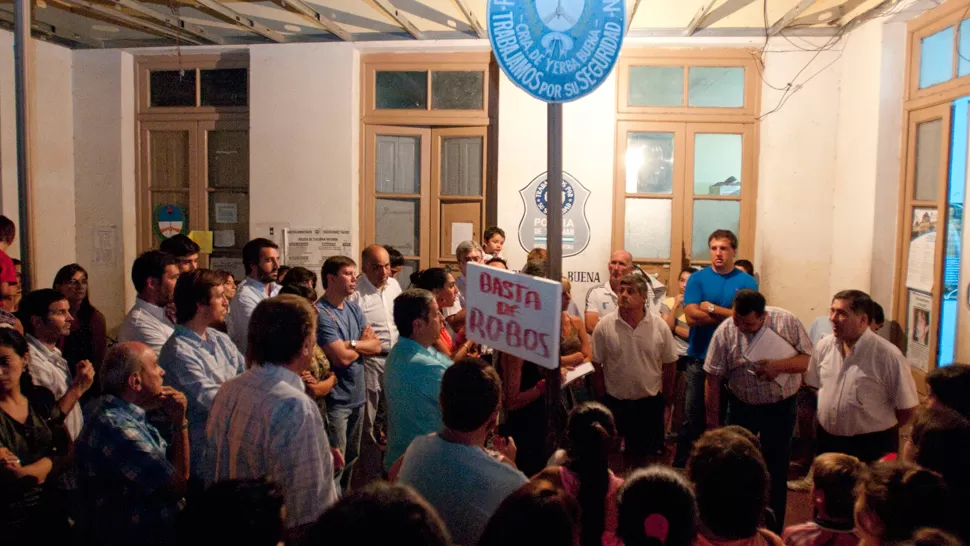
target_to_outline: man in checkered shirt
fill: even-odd
[[[766,307],[765,297],[755,290],[743,289],[736,294],[732,304],[733,318],[722,322],[714,333],[705,359],[704,370],[707,374],[706,399],[708,429],[717,427],[722,382],[727,381],[727,424],[741,426],[759,436],[764,458],[771,477],[770,505],[775,514],[776,524],[772,530],[779,533],[784,523],[787,495],[787,472],[791,451],[791,441],[796,419],[796,396],[809,363],[812,347],[809,337],[801,323],[791,312],[775,307]],[[760,335],[767,333],[762,329],[769,329],[796,350],[797,355],[784,359],[752,362],[745,357],[751,343]]]

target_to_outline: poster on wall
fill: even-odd
[[[328,257],[340,255],[350,256],[352,252],[350,230],[342,229],[305,228],[303,229],[283,229],[283,236],[287,259],[286,265],[293,267],[304,267],[311,271],[318,272]]]
[[[913,212],[907,269],[906,286],[911,289],[926,292],[932,292],[934,284],[933,280],[937,229],[937,210],[930,208],[915,208]]]
[[[913,366],[928,372],[931,315],[932,317],[932,298],[930,294],[910,290],[908,299],[907,342],[907,358]]]
[[[242,261],[240,257],[212,256],[209,259],[209,268],[216,270],[223,270],[231,273],[236,282],[242,282],[246,277],[246,275]]]
[[[578,255],[588,246],[590,239],[590,227],[585,211],[590,192],[576,179],[568,173],[562,172],[562,203],[563,219],[562,254],[564,258]],[[518,230],[520,246],[527,252],[537,247],[545,248],[547,244],[547,218],[548,188],[547,173],[542,173],[519,191],[524,204],[524,211]]]

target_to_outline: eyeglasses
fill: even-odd
[[[66,282],[67,285],[72,287],[76,287],[87,286],[88,282],[86,278],[78,280],[79,279],[72,279]]]

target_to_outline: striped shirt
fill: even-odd
[[[757,334],[743,334],[732,320],[724,320],[715,331],[707,352],[704,369],[707,373],[724,377],[731,392],[743,402],[754,405],[775,403],[794,395],[800,387],[802,380],[802,374],[788,374],[787,380],[781,386],[777,381],[763,379],[755,374],[754,364],[746,361],[744,355],[749,345]],[[791,313],[781,308],[767,307],[765,321],[762,328],[769,328],[778,334],[800,353],[808,355],[812,355],[812,345],[808,335],[800,321]]]
[[[286,527],[291,528],[314,522],[324,510],[337,500],[332,455],[318,407],[306,394],[300,377],[285,367],[269,364],[254,367],[223,385],[215,399],[206,431],[206,485],[216,481],[266,477],[282,486],[286,513]]]
[[[244,371],[246,361],[227,335],[212,328],[207,328],[205,341],[193,331],[181,325],[177,325],[172,336],[164,345],[159,356],[159,364],[166,372],[165,383],[184,393],[188,401],[186,416],[189,424],[191,464],[191,474],[200,478],[205,444],[205,426],[212,404],[221,385]]]

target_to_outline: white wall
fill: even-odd
[[[32,244],[36,261],[34,269],[38,287],[49,287],[58,268],[75,261],[75,214],[72,82],[73,51],[35,39],[33,65],[33,90],[35,101],[32,107],[31,135],[34,140],[31,168],[33,173]],[[0,36],[0,150],[3,166],[0,172],[3,200],[3,213],[19,224],[17,192],[16,128],[12,33],[2,32]],[[19,257],[19,238],[10,249],[10,256]]]

